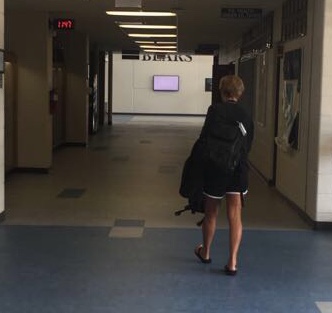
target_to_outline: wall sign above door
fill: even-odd
[[[257,19],[262,17],[262,9],[250,8],[222,8],[221,11],[221,18],[243,19]]]
[[[191,55],[169,54],[146,54],[146,53],[142,55],[142,61],[159,61],[178,62],[192,62],[192,57]]]

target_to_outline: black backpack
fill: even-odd
[[[228,120],[220,117],[211,126],[205,138],[206,144],[205,157],[212,162],[225,173],[232,173],[238,166],[242,156],[245,155],[247,143],[247,132],[244,126],[241,122]]]
[[[187,211],[191,211],[192,214],[199,213],[204,213],[204,205],[203,184],[204,168],[201,164],[204,162],[205,146],[205,141],[203,141],[199,138],[195,143],[189,156],[186,160],[183,167],[180,186],[179,191],[180,195],[188,200],[184,208],[176,211],[174,215],[178,216]],[[203,220],[202,218],[197,224],[199,226],[202,224]]]
[[[176,217],[187,211],[191,211],[192,214],[199,213],[204,213],[203,176],[204,168],[204,164],[208,159],[214,163],[226,173],[232,173],[239,163],[243,153],[246,153],[247,141],[247,133],[242,123],[218,118],[217,122],[213,124],[208,133],[197,140],[194,145],[190,155],[184,164],[179,192],[181,196],[188,199],[187,205],[182,209],[175,212]],[[241,203],[244,207],[244,200],[242,192],[241,195]],[[197,224],[198,227],[203,223],[204,217]]]

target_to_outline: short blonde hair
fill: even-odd
[[[221,78],[219,84],[219,88],[221,96],[223,99],[234,98],[239,99],[243,93],[245,89],[244,86],[242,79],[238,76],[234,75],[228,75]]]

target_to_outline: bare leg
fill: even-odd
[[[236,270],[237,262],[237,258],[239,247],[241,242],[242,234],[242,223],[241,212],[242,214],[241,196],[238,194],[227,194],[226,197],[227,215],[229,223],[229,253],[228,268],[231,270]]]
[[[216,223],[218,214],[218,208],[220,204],[220,200],[208,197],[206,197],[205,204],[205,213],[204,220],[202,226],[203,243],[203,247],[201,251],[201,256],[205,259],[209,259],[210,257],[210,249],[214,236],[216,227]]]

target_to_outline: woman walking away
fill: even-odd
[[[242,220],[241,215],[243,201],[243,197],[248,191],[248,167],[247,160],[253,138],[254,128],[252,119],[244,108],[238,102],[244,91],[244,84],[240,77],[232,75],[222,77],[219,86],[222,101],[219,103],[215,103],[210,106],[199,138],[203,140],[209,137],[216,124],[222,121],[230,121],[240,123],[242,130],[246,135],[246,141],[238,164],[234,170],[230,172],[226,172],[219,167],[211,160],[206,161],[204,172],[204,179],[203,192],[205,199],[205,215],[202,227],[203,242],[194,249],[195,254],[202,263],[211,263],[211,253],[210,248],[215,234],[218,211],[221,203],[221,199],[226,198],[226,203],[227,215],[229,226],[229,253],[228,260],[224,268],[225,274],[233,276],[237,274],[237,258],[242,236]]]

